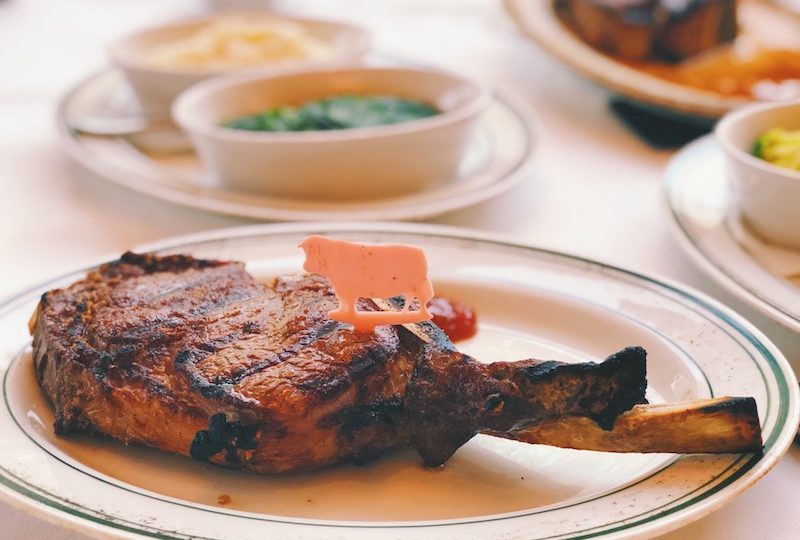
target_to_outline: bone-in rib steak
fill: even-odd
[[[227,466],[272,473],[307,470],[345,461],[367,462],[395,445],[412,444],[427,465],[440,465],[477,432],[533,442],[621,451],[735,451],[760,449],[757,412],[751,398],[736,398],[678,407],[683,418],[693,418],[699,426],[685,433],[686,441],[662,440],[663,426],[675,422],[675,413],[657,415],[645,402],[645,351],[635,347],[621,351],[600,364],[567,364],[529,360],[484,365],[457,351],[444,334],[430,322],[418,325],[415,333],[398,326],[379,326],[374,333],[361,334],[325,316],[337,303],[328,282],[316,275],[286,276],[266,285],[249,276],[242,263],[200,260],[185,256],[155,256],[127,253],[118,260],[100,267],[72,286],[44,294],[32,322],[35,367],[39,383],[55,408],[55,431],[61,435],[79,432],[107,435],[127,443],[142,444]],[[379,309],[365,299],[359,309]]]

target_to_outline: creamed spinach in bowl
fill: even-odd
[[[440,114],[439,110],[423,102],[388,96],[341,95],[310,102],[298,107],[287,106],[271,108],[257,114],[238,117],[222,122],[223,127],[248,131],[283,132],[320,131],[359,128],[395,124],[424,118]]]

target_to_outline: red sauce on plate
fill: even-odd
[[[465,340],[475,335],[477,331],[477,318],[474,309],[470,306],[461,302],[438,296],[435,296],[428,304],[429,311],[433,316],[433,322],[442,329],[449,338],[454,342]]]

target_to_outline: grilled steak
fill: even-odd
[[[582,447],[580,432],[552,435],[555,422],[573,423],[602,449],[614,449],[615,424],[627,427],[645,409],[645,351],[629,347],[601,363],[570,364],[532,360],[484,365],[457,351],[444,334],[430,322],[410,327],[382,326],[364,335],[326,317],[336,303],[330,284],[317,275],[286,276],[266,285],[249,276],[242,263],[200,260],[185,256],[156,256],[127,253],[69,287],[44,294],[32,321],[34,361],[38,382],[54,407],[56,434],[87,432],[154,447],[226,466],[271,473],[307,470],[345,461],[363,462],[376,458],[382,451],[405,443],[414,446],[427,466],[440,465],[477,432],[536,442]],[[754,400],[736,397],[722,405],[706,403],[697,414],[732,415],[724,436],[719,429],[700,451],[735,451],[761,448]],[[645,447],[646,451],[674,451],[674,441]],[[360,309],[378,309],[377,304],[363,299]],[[630,441],[620,449],[631,452]]]

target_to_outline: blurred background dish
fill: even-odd
[[[660,2],[632,0],[625,2],[613,2],[606,0],[506,0],[506,7],[521,29],[532,39],[559,59],[586,76],[639,104],[668,115],[678,115],[687,120],[707,124],[736,107],[755,100],[778,100],[800,98],[800,21],[776,5],[754,0],[735,2],[731,0]]]
[[[208,11],[240,11],[245,10],[272,9],[275,0],[204,0],[203,3]]]
[[[771,0],[772,2],[788,11],[793,13],[800,14],[800,0]]]
[[[358,67],[291,72],[286,74],[233,76],[206,81],[182,93],[174,103],[173,118],[189,134],[201,159],[222,185],[238,190],[284,198],[324,201],[349,201],[395,197],[442,187],[454,180],[473,135],[477,120],[489,102],[489,95],[481,86],[463,77],[439,70],[413,68]],[[273,129],[287,129],[279,132],[264,131],[266,119]],[[383,101],[366,103],[360,100],[381,96]],[[306,116],[301,118],[296,107],[306,106]],[[413,111],[428,117],[410,119]],[[402,119],[410,120],[388,125],[376,125]],[[358,126],[350,129],[328,129],[347,125]]]
[[[772,242],[800,249],[800,154],[800,141],[792,142],[792,133],[797,132],[796,138],[800,139],[800,101],[790,103],[764,104],[741,108],[725,116],[716,126],[715,135],[727,158],[727,169],[740,212],[750,226],[762,236]],[[754,155],[768,150],[779,151],[787,162],[791,161],[792,168],[777,165]],[[786,140],[770,143],[766,138],[782,137]],[[775,132],[776,128],[787,131]]]
[[[327,66],[359,62],[370,48],[371,39],[367,31],[354,25],[330,21],[291,17],[260,11],[223,13],[174,22],[141,30],[116,40],[109,45],[108,51],[114,65],[121,68],[132,87],[144,111],[149,114],[166,113],[173,99],[182,91],[207,78],[236,71],[278,72],[289,69]]]
[[[112,69],[97,74],[80,83],[64,96],[58,110],[58,126],[63,146],[78,162],[104,179],[163,200],[212,212],[262,220],[312,221],[327,220],[404,220],[430,217],[479,203],[503,193],[523,180],[531,162],[536,143],[535,122],[528,107],[512,93],[495,89],[490,92],[488,105],[479,119],[454,178],[440,186],[407,195],[360,201],[323,201],[292,199],[236,191],[221,185],[198,160],[187,137],[172,124],[158,123],[143,131],[99,136],[83,131],[80,126],[118,127],[119,119],[131,119],[132,128],[145,127],[130,89],[119,71]]]
[[[726,162],[726,157],[715,137],[708,135],[689,145],[675,155],[666,171],[666,198],[673,228],[686,251],[709,275],[735,295],[777,322],[796,332],[800,332],[800,250],[770,244],[750,231],[740,215],[738,200]]]

